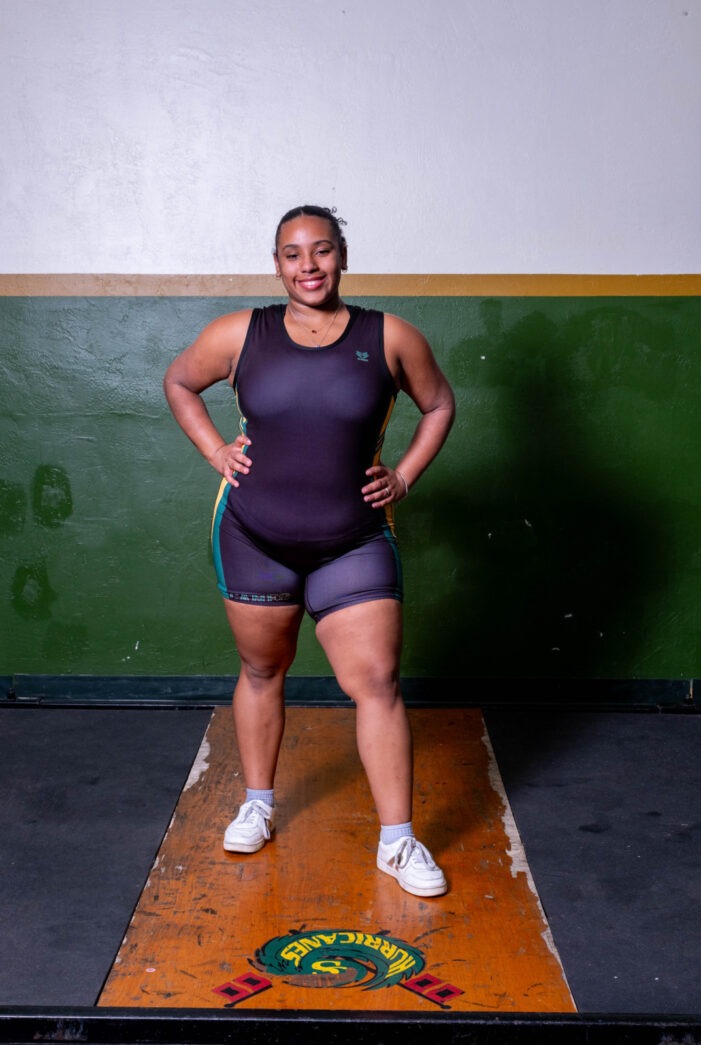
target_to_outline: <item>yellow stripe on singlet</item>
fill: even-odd
[[[381,455],[385,436],[395,404],[398,396],[394,395],[391,399],[386,416],[380,430],[377,441],[375,454],[373,458],[373,465],[378,465],[381,461]],[[389,505],[384,508],[387,525],[388,525],[392,534],[396,538],[394,516],[394,509],[393,505]]]
[[[215,527],[218,517],[223,510],[226,497],[226,492],[230,484],[228,482],[225,478],[222,478],[217,495],[214,506],[211,525],[210,537],[213,542]]]
[[[224,477],[221,482],[215,503],[213,512],[210,535],[211,540],[213,540],[216,523],[224,508],[223,500],[225,500],[225,489],[231,485]],[[246,435],[247,418],[243,415],[239,403],[238,387],[234,386],[233,390],[235,398],[235,402],[239,417],[239,430],[242,435]]]

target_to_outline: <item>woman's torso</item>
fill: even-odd
[[[383,353],[383,313],[349,306],[350,320],[338,341],[318,349],[302,347],[290,339],[284,324],[283,304],[254,310],[232,382],[245,431],[251,442],[249,454],[253,463],[249,474],[238,477],[240,485],[229,490],[229,505],[251,533],[276,543],[339,542],[376,530],[386,522],[385,512],[367,506],[360,491],[367,484],[366,469],[379,459],[384,433],[398,392]]]

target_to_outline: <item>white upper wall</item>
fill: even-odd
[[[268,273],[274,228],[283,211],[303,201],[335,206],[347,220],[351,271],[368,273],[699,273],[701,264],[701,0],[445,0],[437,6],[421,0],[205,0],[0,0],[0,85],[4,127],[1,165],[0,271],[8,273]]]

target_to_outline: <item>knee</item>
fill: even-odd
[[[402,699],[398,673],[392,665],[385,668],[381,665],[373,665],[352,672],[337,680],[341,688],[354,703],[359,704],[367,702],[380,702],[389,706]]]
[[[240,675],[244,677],[252,689],[264,691],[272,685],[278,686],[282,683],[290,665],[289,661],[275,661],[253,660],[241,658]]]

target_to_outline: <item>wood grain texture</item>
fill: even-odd
[[[310,1010],[435,1011],[437,1006],[455,1011],[570,1012],[575,1008],[528,870],[479,709],[412,710],[417,780],[414,822],[418,836],[429,846],[447,874],[451,890],[443,897],[426,901],[404,893],[392,879],[376,870],[377,821],[355,746],[353,709],[290,708],[277,785],[278,827],[272,841],[257,854],[242,856],[224,852],[221,838],[243,791],[229,708],[215,709],[197,758],[99,1001],[100,1006],[229,1007]],[[288,964],[279,972],[260,962],[276,938]],[[374,973],[397,972],[403,962],[407,971],[389,986],[367,989]]]

